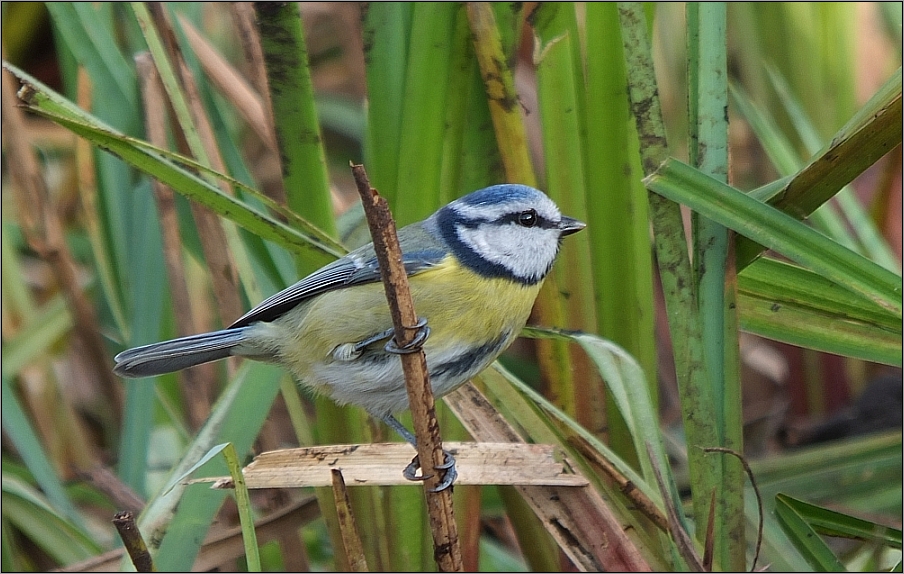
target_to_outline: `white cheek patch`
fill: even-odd
[[[467,246],[481,257],[492,263],[501,265],[518,277],[533,279],[543,277],[556,257],[558,250],[559,231],[555,229],[527,228],[515,224],[501,225],[488,223],[473,227],[459,226],[457,232],[459,239]]]

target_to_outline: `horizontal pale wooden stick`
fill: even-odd
[[[402,472],[415,454],[414,448],[404,443],[379,443],[375,444],[318,446],[280,450],[262,453],[243,470],[247,488],[290,488],[331,486],[331,469],[340,468],[348,486],[421,485],[404,479]],[[570,473],[563,463],[555,458],[555,446],[518,443],[490,443],[446,442],[443,446],[455,456],[458,474],[455,485],[509,485],[586,486],[589,482],[582,476]],[[226,477],[196,479],[191,482],[213,482],[212,488],[233,488],[232,479]]]

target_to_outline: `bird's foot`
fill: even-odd
[[[406,345],[400,346],[397,345],[394,336],[388,340],[384,347],[386,352],[394,354],[408,354],[413,353],[419,350],[430,335],[430,329],[425,318],[419,318],[417,323],[409,328],[417,329],[414,339]]]
[[[458,475],[455,464],[455,460],[452,454],[448,450],[443,450],[445,460],[443,464],[435,466],[433,469],[444,473],[441,482],[430,492],[439,492],[447,488],[451,487]],[[403,476],[410,481],[422,481],[434,476],[430,474],[424,474],[418,475],[417,472],[421,467],[419,456],[415,456],[403,472]]]

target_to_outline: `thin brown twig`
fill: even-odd
[[[138,528],[133,515],[131,511],[125,511],[114,514],[113,523],[117,530],[130,557],[137,572],[157,572],[156,567]]]
[[[410,292],[407,275],[402,264],[402,254],[398,242],[395,224],[385,200],[371,187],[364,166],[352,164],[351,168],[360,194],[370,229],[386,293],[395,331],[395,343],[401,348],[411,343],[417,334],[419,327]],[[425,356],[422,348],[413,353],[400,354],[414,423],[418,452],[422,468],[439,467],[444,464],[445,458],[435,412],[434,397],[430,386]],[[425,490],[429,517],[434,543],[434,556],[440,571],[462,571],[463,567],[459,540],[453,512],[451,487],[434,493],[441,480],[439,473],[425,474]]]
[[[129,486],[124,483],[109,467],[99,465],[90,469],[79,471],[76,475],[101,492],[118,508],[123,508],[128,511],[139,513],[148,503]]]
[[[755,552],[750,570],[751,572],[755,571],[757,561],[759,556],[763,538],[764,520],[764,511],[762,499],[753,472],[746,459],[742,454],[734,450],[722,447],[708,447],[703,449],[706,453],[713,452],[717,452],[732,455],[739,459],[743,466],[750,480],[758,505],[758,526],[757,541],[755,547]]]
[[[713,572],[715,533],[716,495],[715,488],[711,494],[711,498],[709,508],[710,508],[707,520],[704,544],[703,567],[706,572]]]
[[[295,562],[305,562],[305,549],[297,535],[285,536],[321,518],[319,506],[314,496],[308,496],[263,516],[254,523],[260,545],[275,541],[288,540],[288,543],[280,542],[283,546],[285,559]],[[238,559],[246,554],[240,525],[225,527],[221,524],[213,527],[200,547],[199,552],[193,565],[194,570],[200,572],[214,571],[230,561]],[[125,552],[121,547],[90,558],[61,567],[58,572],[112,572],[118,570]],[[309,571],[311,568],[289,568],[291,564],[286,566],[286,571],[294,572]]]

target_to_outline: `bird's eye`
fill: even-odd
[[[518,215],[518,221],[519,225],[529,228],[534,227],[538,222],[538,216],[535,210],[531,209],[524,211]]]

